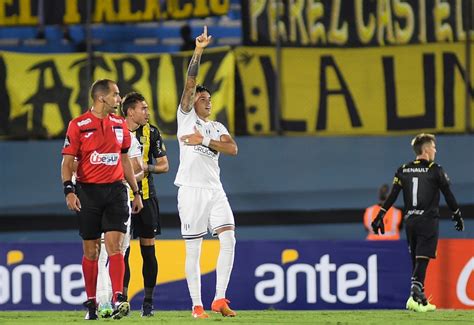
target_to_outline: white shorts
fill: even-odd
[[[213,236],[217,236],[216,232],[219,228],[235,225],[234,218],[231,208],[224,190],[215,190],[181,186],[178,191],[178,209],[181,222],[181,234],[184,239],[191,239],[200,238],[206,235],[209,229]]]

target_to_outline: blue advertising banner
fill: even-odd
[[[277,309],[363,309],[386,308],[405,308],[405,304],[410,288],[411,265],[405,242],[396,241],[384,242],[352,241],[283,241],[265,242],[237,242],[238,247],[229,294],[235,308],[246,309],[265,309],[271,307]]]
[[[0,309],[5,310],[70,310],[77,309],[86,299],[81,265],[82,255],[81,243],[71,243],[50,244],[36,243],[0,243]]]
[[[326,309],[370,309],[385,308],[402,309],[408,296],[411,265],[405,242],[329,241],[239,241],[236,247],[235,263],[227,295],[235,309],[265,309],[269,308],[295,310]],[[0,243],[0,310],[70,310],[81,309],[81,304],[85,299],[81,266],[82,251],[81,243]],[[157,255],[159,262],[159,274],[154,300],[156,310],[175,310],[190,309],[191,305],[184,273],[185,250],[183,240],[167,241],[157,241]],[[201,260],[203,302],[208,309],[215,293],[215,269],[219,248],[218,240],[205,240]],[[133,241],[131,258],[132,276],[129,291],[132,309],[139,309],[143,298],[143,281],[141,277],[141,261],[138,242]]]

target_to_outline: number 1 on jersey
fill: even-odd
[[[412,193],[412,203],[413,207],[416,207],[417,205],[417,200],[418,182],[418,177],[413,177],[412,180],[413,184]]]

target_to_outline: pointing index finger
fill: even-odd
[[[203,35],[206,37],[207,37],[207,24],[206,26],[205,24],[204,29]]]

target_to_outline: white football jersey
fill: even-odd
[[[131,132],[131,145],[128,152],[128,155],[130,159],[137,158],[142,159],[142,151],[141,153],[142,146],[138,140],[133,132]],[[130,198],[132,199],[133,196],[130,185],[126,181],[124,182],[127,187],[129,191]]]
[[[131,145],[128,152],[128,155],[130,159],[143,156],[142,155],[141,149],[141,145],[140,143],[136,137],[134,133],[131,132]]]
[[[220,153],[208,147],[201,145],[192,146],[186,145],[180,140],[181,136],[194,133],[196,128],[203,136],[207,136],[213,140],[220,140],[221,135],[229,135],[228,130],[220,123],[216,121],[210,121],[206,122],[199,118],[193,108],[188,114],[184,112],[178,106],[177,119],[178,127],[177,134],[180,151],[180,162],[175,181],[175,186],[187,186],[211,189],[223,189],[220,179],[220,170],[218,161]]]

